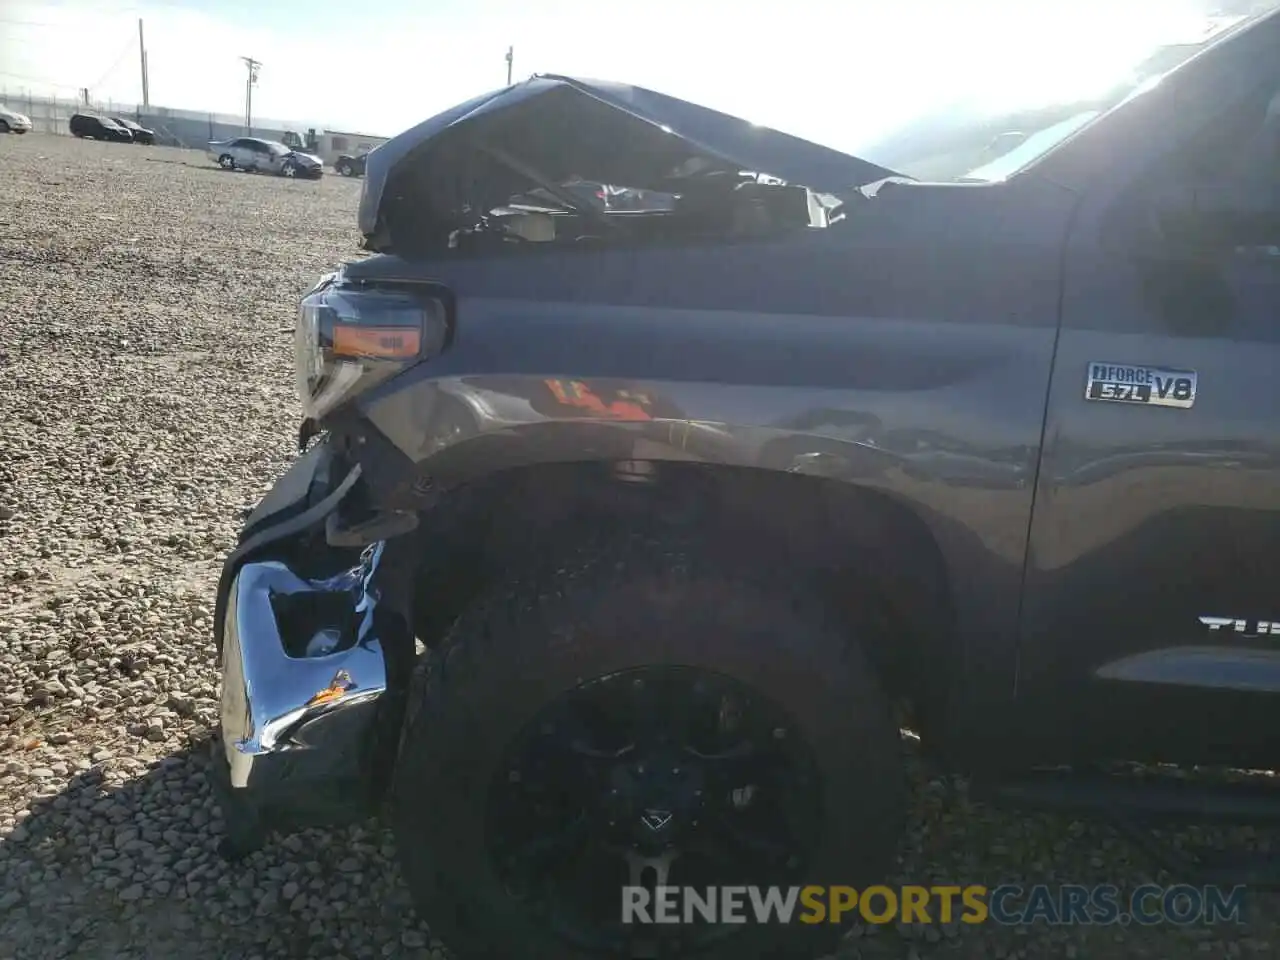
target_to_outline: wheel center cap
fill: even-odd
[[[609,797],[606,803],[610,824],[619,827],[630,843],[645,848],[664,848],[676,842],[677,835],[697,825],[704,785],[703,773],[696,764],[690,764],[671,751],[670,755],[654,754],[642,760],[617,765],[611,772]]]
[[[644,811],[640,819],[641,824],[654,834],[661,834],[669,827],[674,819],[673,812],[666,810],[649,808]]]

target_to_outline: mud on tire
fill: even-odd
[[[405,879],[429,927],[463,960],[599,957],[598,953],[568,943],[508,894],[491,861],[486,841],[486,798],[507,746],[545,706],[586,681],[636,667],[666,664],[702,668],[744,683],[784,709],[814,758],[823,815],[803,882],[863,886],[882,881],[891,866],[902,824],[905,798],[899,737],[885,697],[855,638],[827,623],[821,607],[800,588],[780,584],[776,570],[759,571],[697,549],[629,539],[569,551],[563,562],[531,567],[480,597],[456,623],[443,642],[420,661],[409,697],[390,811]],[[840,931],[831,924],[756,927],[745,937],[733,935],[700,957],[811,957],[830,947]]]

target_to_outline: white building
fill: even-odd
[[[327,165],[332,165],[340,155],[356,156],[365,153],[386,142],[390,138],[371,135],[336,131],[325,129],[318,135],[316,153]]]

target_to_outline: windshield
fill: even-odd
[[[262,141],[264,144],[273,154],[278,155],[286,154],[292,151],[290,148],[281,143],[273,141]]]
[[[996,182],[1017,173],[1102,114],[1153,87],[1161,77],[1207,47],[1212,42],[1280,6],[1280,0],[1261,0],[1246,14],[1198,18],[1118,44],[1109,51],[1104,43],[1085,51],[1037,49],[1032,44],[1009,51],[1009,71],[991,70],[988,87],[948,99],[850,152],[919,180]],[[956,76],[954,88],[965,89],[968,77]]]

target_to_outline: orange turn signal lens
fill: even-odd
[[[420,329],[409,327],[377,327],[336,323],[332,329],[332,351],[334,355],[355,358],[396,359],[411,359],[417,357],[421,348],[422,333]]]

